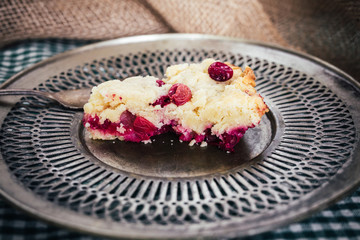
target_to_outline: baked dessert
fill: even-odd
[[[84,125],[93,139],[111,140],[116,139],[127,141],[150,143],[152,136],[171,131],[176,132],[179,136],[179,140],[189,142],[191,146],[196,143],[202,146],[209,144],[215,145],[224,150],[231,152],[244,134],[246,130],[259,124],[261,117],[269,110],[260,95],[255,92],[255,76],[252,70],[248,67],[243,70],[239,67],[226,63],[218,62],[213,59],[207,59],[197,64],[180,64],[167,67],[165,78],[159,79],[149,76],[144,77],[140,76],[128,78],[122,81],[118,80],[107,81],[93,88],[89,101],[84,105]]]

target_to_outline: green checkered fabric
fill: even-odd
[[[355,193],[327,209],[305,220],[268,232],[245,239],[274,239],[278,240],[283,239],[347,239],[360,239],[360,188]],[[53,226],[29,216],[24,213],[17,210],[7,203],[0,199],[0,239],[18,240],[63,239],[78,239],[83,240],[104,239],[73,232]],[[14,44],[3,49],[0,49],[0,84],[18,72],[42,60],[61,52],[81,46],[90,42],[87,41],[58,40],[35,40],[26,42]]]

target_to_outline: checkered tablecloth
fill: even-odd
[[[327,209],[322,211],[307,219],[297,223],[249,238],[248,239],[319,239],[360,239],[360,188],[355,193]],[[74,232],[51,225],[32,217],[16,209],[0,198],[0,240],[15,240],[66,239],[82,239],[86,240],[103,239]],[[0,50],[0,84],[16,73],[38,62],[56,54],[89,43],[85,41],[55,40],[35,40],[26,42],[14,44],[6,47]]]

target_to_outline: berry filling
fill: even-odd
[[[134,115],[128,111],[125,111],[121,114],[119,122],[112,122],[107,119],[101,124],[98,115],[92,116],[85,114],[83,123],[85,127],[104,135],[108,135],[112,136],[121,137],[126,141],[139,142],[149,140],[153,136],[164,132],[164,128],[157,129],[152,123],[143,117]]]
[[[107,119],[101,124],[99,120],[99,117],[95,115],[94,117],[92,116],[90,116],[84,117],[83,124],[84,122],[84,126],[89,128],[92,130],[97,130],[103,132],[101,133],[116,134],[117,130],[118,124],[114,123]]]
[[[152,123],[144,117],[137,116],[128,111],[125,111],[121,114],[119,122],[115,123],[107,119],[101,124],[98,115],[92,116],[85,114],[83,122],[84,126],[94,131],[97,131],[102,134],[115,136],[124,138],[125,141],[139,142],[148,140],[153,136],[172,131],[178,134],[181,141],[189,142],[193,140],[197,143],[207,142],[210,145],[216,146],[225,151],[233,152],[235,146],[243,136],[248,128],[249,127],[242,127],[234,129],[217,136],[211,133],[211,128],[206,129],[203,134],[198,134],[183,127],[176,122],[172,122],[168,125],[164,125],[160,128],[158,128]]]
[[[233,69],[229,66],[224,63],[220,62],[215,62],[211,64],[208,69],[208,73],[211,78],[216,81],[226,81],[230,79],[233,75]]]
[[[248,128],[249,127],[240,127],[224,133],[222,134],[218,137],[216,135],[212,135],[211,133],[211,129],[207,129],[205,132],[205,140],[209,145],[213,145],[217,146],[221,149],[226,151],[233,152],[234,150],[234,146],[238,143],[245,133]]]
[[[159,105],[162,107],[163,107],[171,103],[171,100],[169,96],[168,95],[164,95],[162,96],[152,104],[150,105],[154,106]]]

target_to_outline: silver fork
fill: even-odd
[[[88,100],[91,92],[91,88],[83,88],[85,89],[81,89],[61,91],[54,93],[46,92],[37,90],[21,89],[0,89],[0,96],[5,95],[29,95],[41,97],[49,99],[57,102],[63,106],[68,108],[71,109],[82,109],[84,105]]]

